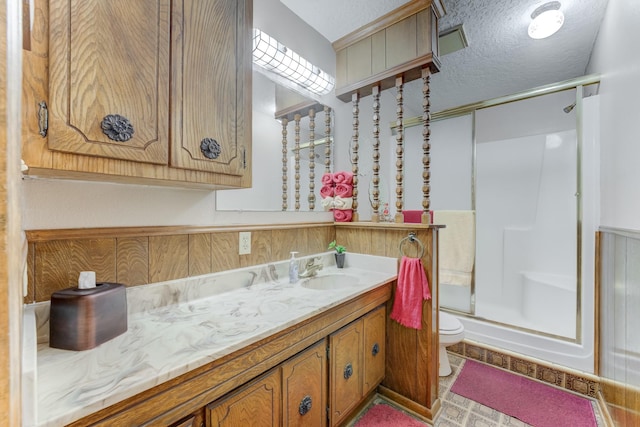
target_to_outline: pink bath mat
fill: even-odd
[[[536,427],[556,427],[560,426],[583,427],[598,427],[591,403],[589,400],[521,376],[498,369],[472,360],[466,360],[461,372],[451,388],[452,392],[494,409]]]
[[[369,409],[356,423],[353,427],[425,427],[427,424],[409,416],[406,414],[388,405],[382,404],[376,404]]]

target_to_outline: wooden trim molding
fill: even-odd
[[[0,227],[3,237],[0,243],[0,331],[0,402],[0,411],[3,415],[3,425],[14,427],[22,425],[21,379],[22,375],[22,284],[23,263],[26,261],[22,243],[20,202],[21,190],[20,156],[21,150],[22,82],[22,55],[23,49],[22,18],[22,2],[0,0],[0,54],[3,59],[0,63],[0,175]],[[31,34],[24,34],[31,42]]]
[[[116,237],[131,237],[154,236],[185,234],[214,233],[240,231],[294,229],[303,228],[328,227],[334,227],[334,222],[329,222],[325,223],[306,223],[284,224],[228,225],[192,226],[162,226],[140,227],[119,227],[62,229],[26,230],[27,239],[30,243],[50,241],[50,240],[103,238]]]

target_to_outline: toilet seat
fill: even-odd
[[[451,335],[455,335],[460,333],[464,331],[464,328],[460,321],[455,317],[447,313],[440,311],[439,314],[439,330],[440,334]]]

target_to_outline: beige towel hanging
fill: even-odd
[[[475,259],[475,211],[448,211],[434,211],[434,223],[447,226],[439,232],[439,283],[452,285],[467,286],[471,285],[473,271]]]

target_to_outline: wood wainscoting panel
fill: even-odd
[[[311,254],[324,252],[328,250],[329,243],[336,239],[335,227],[331,226],[322,226],[310,228],[308,230],[308,243],[307,254]]]
[[[188,272],[189,276],[193,276],[207,274],[213,272],[213,268],[211,256],[211,233],[201,233],[199,234],[190,234],[188,243],[189,247],[188,252]]]
[[[27,230],[28,247],[27,262],[28,292],[23,302],[30,303],[49,300],[53,291],[76,285],[79,271],[96,271],[98,281],[110,281],[135,286],[235,269],[243,267],[287,260],[291,251],[299,251],[301,256],[326,252],[329,243],[336,238],[334,223],[310,223],[306,224],[290,224],[230,226],[170,226],[43,230]],[[252,250],[250,255],[239,256],[239,234],[242,230],[252,232]],[[352,235],[357,249],[357,233]]]
[[[149,237],[123,237],[116,239],[117,267],[117,274],[116,281],[127,286],[134,286],[149,283]]]
[[[240,266],[240,258],[238,253],[239,243],[239,236],[237,232],[221,232],[219,233],[212,233],[211,252],[211,259],[213,271],[217,272],[239,268]]]
[[[272,230],[271,238],[273,242],[271,252],[271,261],[275,262],[279,261],[288,260],[290,257],[290,252],[294,251],[298,252],[297,257],[307,255],[311,253],[308,247],[308,229],[279,229],[277,230]]]
[[[47,242],[36,243],[34,247],[35,251],[35,281],[38,285],[35,290],[36,301],[45,301],[50,299],[51,294],[55,291],[77,286],[80,271],[95,271],[97,282],[114,282],[116,278],[116,238],[103,239],[60,240]]]
[[[240,263],[241,267],[246,267],[270,262],[272,253],[272,230],[259,230],[251,232],[251,254],[240,256]]]
[[[372,240],[371,235],[372,233],[370,229],[342,228],[336,230],[336,235],[337,243],[346,247],[348,253],[349,252],[368,254],[372,254]]]
[[[153,236],[149,237],[149,277],[150,283],[159,282],[188,277],[188,262],[189,240],[188,235]]]

